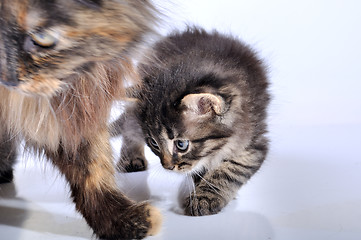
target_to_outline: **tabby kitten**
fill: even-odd
[[[267,90],[268,84],[264,64],[249,47],[234,38],[225,36],[215,32],[210,34],[200,29],[190,29],[182,33],[175,33],[157,43],[154,47],[154,57],[140,66],[142,77],[142,84],[132,96],[137,98],[129,107],[124,115],[114,124],[115,132],[120,131],[124,136],[124,143],[121,153],[120,166],[128,171],[144,170],[146,166],[144,155],[144,141],[159,158],[163,167],[171,171],[192,174],[195,187],[194,192],[181,201],[185,214],[194,216],[216,214],[234,197],[239,189],[260,167],[266,156],[268,144],[265,134],[267,130],[265,119],[267,106],[270,98]],[[136,132],[137,124],[139,124],[142,131]]]
[[[46,155],[67,179],[76,208],[83,216],[98,237],[109,239],[139,239],[156,233],[159,229],[161,222],[159,211],[147,203],[135,203],[118,190],[114,176],[115,169],[113,164],[107,122],[113,100],[118,99],[124,95],[123,79],[137,76],[132,68],[132,58],[147,34],[153,32],[152,27],[156,20],[156,12],[150,2],[145,0],[0,0],[0,167],[0,182],[10,182],[13,177],[13,166],[16,156],[16,147],[21,139],[25,140],[26,146]]]

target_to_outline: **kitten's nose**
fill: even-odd
[[[162,165],[165,169],[172,170],[176,167],[175,166],[173,162],[172,156],[168,154],[166,154],[161,157],[161,161]]]

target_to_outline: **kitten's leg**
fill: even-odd
[[[144,152],[144,137],[141,128],[135,115],[134,114],[134,105],[130,103],[126,109],[124,114],[116,121],[112,124],[111,129],[114,135],[121,134],[123,138],[121,151],[120,156],[118,163],[118,168],[120,171],[131,172],[143,171],[147,169],[147,163]]]
[[[247,182],[250,178],[260,167],[265,158],[267,151],[267,140],[263,138],[256,144],[254,144],[243,151],[237,159],[224,159],[219,167],[212,171],[206,172],[203,176],[199,175],[194,175],[195,189],[183,203],[184,210],[186,215],[199,216],[215,214],[222,210],[236,195],[241,186]]]
[[[144,171],[147,169],[147,162],[145,158],[144,151],[144,142],[142,137],[140,142],[136,137],[132,137],[124,136],[121,151],[120,159],[118,163],[118,169],[121,171],[131,172]]]
[[[47,155],[51,158],[65,176],[69,183],[71,189],[72,197],[77,209],[84,217],[97,236],[101,238],[116,240],[123,239],[138,239],[155,234],[159,231],[161,223],[161,215],[158,210],[147,203],[135,203],[122,194],[118,189],[114,177],[115,169],[111,160],[111,151],[108,131],[104,130],[102,133],[95,134],[83,142],[75,156],[70,152],[66,152],[63,148],[59,148],[58,153],[52,153],[47,150]]]
[[[16,145],[15,140],[11,138],[8,134],[4,133],[0,133],[0,184],[3,183],[8,183],[12,181],[13,179],[13,166],[15,162],[16,158]]]

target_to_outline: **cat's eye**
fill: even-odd
[[[185,150],[186,152],[189,146],[189,141],[187,140],[176,140],[175,143],[175,147],[176,145],[177,149],[184,152]]]
[[[30,36],[34,44],[40,47],[45,48],[50,48],[55,46],[58,42],[59,38],[59,34],[55,33],[57,32],[40,31],[35,33],[30,34]]]
[[[149,138],[148,143],[149,141],[150,146],[154,149],[158,151],[160,151],[159,145],[158,145],[157,141],[153,138]]]

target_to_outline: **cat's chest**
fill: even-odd
[[[55,113],[48,99],[44,98],[28,96],[18,92],[9,90],[1,86],[0,87],[0,91],[1,97],[0,108],[2,120],[1,124],[16,137],[20,136],[27,140],[43,146],[47,146],[51,148],[55,148],[58,146],[60,137],[60,125]]]

